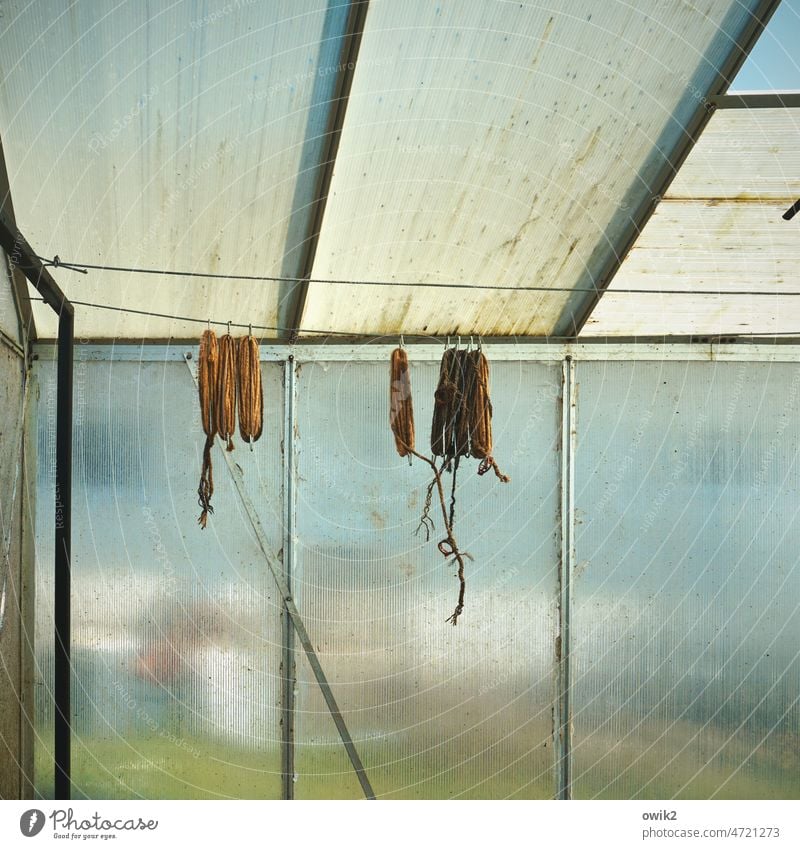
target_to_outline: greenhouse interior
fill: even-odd
[[[602,1],[255,0],[98,3],[37,1],[4,5],[0,29],[0,239],[5,258],[0,290],[0,504],[3,556],[0,566],[0,799],[800,799],[800,457],[800,134],[800,92],[739,81],[800,14],[790,0]]]

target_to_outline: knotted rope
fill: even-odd
[[[217,432],[222,439],[227,442],[227,451],[234,451],[234,446],[232,439],[236,426],[236,342],[230,334],[226,334],[219,341],[219,366],[217,378],[215,411]]]
[[[217,430],[214,402],[216,394],[219,359],[219,350],[216,334],[210,330],[206,330],[201,337],[199,354],[198,375],[199,398],[202,425],[206,438],[203,453],[202,471],[198,491],[198,502],[202,509],[198,522],[203,530],[206,526],[208,514],[214,512],[210,502],[214,491],[211,452]]]
[[[463,610],[466,584],[464,574],[465,558],[473,559],[468,553],[460,551],[454,537],[456,477],[461,457],[470,456],[480,459],[479,476],[492,468],[503,483],[511,479],[501,472],[492,456],[492,406],[489,394],[489,364],[483,352],[446,347],[441,361],[430,438],[433,460],[415,451],[410,373],[407,354],[401,347],[392,352],[390,368],[390,423],[398,453],[401,457],[414,455],[431,467],[434,477],[427,488],[424,508],[417,532],[424,527],[427,541],[434,526],[430,513],[434,488],[438,493],[446,537],[438,542],[438,550],[458,566],[457,573],[460,586],[458,601],[454,613],[446,620],[455,625]],[[452,472],[449,511],[446,502],[442,473],[447,470]],[[441,465],[437,466],[436,457],[441,458]]]
[[[260,438],[263,426],[263,398],[259,357],[259,346],[257,340],[251,335],[240,338],[238,345],[238,369],[237,373],[239,430],[243,441],[251,445]]]

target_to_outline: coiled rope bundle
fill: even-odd
[[[491,403],[489,391],[489,364],[481,349],[468,354],[467,402],[466,407],[469,424],[470,456],[482,460],[477,471],[479,475],[485,474],[489,469],[493,469],[497,477],[504,483],[510,482],[510,478],[501,472],[493,456],[492,421],[493,408]]]
[[[458,455],[456,432],[458,420],[458,414],[463,402],[463,367],[462,358],[456,349],[446,348],[441,361],[439,380],[434,396],[435,403],[431,429],[431,450],[434,457],[439,456],[444,458],[447,464]]]
[[[415,448],[415,436],[410,374],[406,351],[402,348],[397,348],[391,353],[390,368],[390,426],[394,436],[396,449],[400,457],[406,457],[413,453]]]
[[[214,407],[217,388],[217,380],[219,360],[219,351],[216,333],[207,329],[201,336],[198,369],[198,383],[202,425],[206,438],[203,453],[202,471],[198,491],[198,502],[202,509],[198,522],[203,530],[206,526],[208,514],[214,512],[210,502],[214,491],[211,452],[217,430],[215,411]]]
[[[215,412],[217,431],[220,437],[227,442],[227,451],[234,451],[232,437],[236,427],[236,342],[230,334],[226,334],[219,340],[219,366],[217,380]]]
[[[413,454],[431,467],[434,477],[428,486],[425,503],[419,527],[425,529],[427,540],[434,526],[429,514],[434,488],[438,493],[446,535],[438,544],[438,550],[456,566],[460,587],[458,601],[454,611],[447,621],[455,625],[464,607],[466,583],[464,574],[465,558],[473,559],[468,553],[460,551],[454,536],[456,478],[460,457],[471,456],[482,460],[477,473],[482,475],[492,467],[501,481],[508,482],[509,478],[500,471],[492,456],[492,408],[489,392],[489,364],[481,349],[474,351],[447,347],[442,357],[437,388],[434,397],[435,401],[430,440],[433,459],[423,456],[414,449],[414,428],[410,373],[407,355],[403,347],[392,351],[390,366],[390,423],[398,454],[402,457]],[[445,470],[453,472],[449,509],[446,503],[442,474]],[[437,466],[436,457],[441,458],[441,465]]]
[[[259,346],[257,341],[251,334],[240,339],[238,343],[238,368],[237,372],[239,429],[243,441],[251,445],[260,438],[263,426],[263,398],[259,357]]]
[[[492,468],[501,481],[508,482],[509,478],[500,471],[492,455],[492,406],[489,393],[489,363],[481,350],[470,351],[447,348],[441,360],[439,382],[435,394],[435,405],[432,424],[431,449],[434,456],[442,457],[446,469],[457,468],[458,457],[469,456],[482,460],[478,470],[480,476]]]

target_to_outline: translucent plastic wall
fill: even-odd
[[[792,363],[596,362],[578,364],[578,445],[576,455],[576,571],[573,590],[572,665],[574,727],[574,795],[585,798],[800,798],[800,564],[800,494],[797,487],[800,468],[800,367]]]
[[[280,603],[221,456],[215,456],[215,518],[204,532],[197,526],[197,490],[203,442],[193,378],[184,363],[77,362],[75,368],[73,532],[73,777],[75,798],[276,797],[280,795]],[[42,362],[37,369],[39,391],[39,507],[37,515],[37,791],[44,796],[52,794],[52,499],[55,423],[55,364]],[[264,365],[264,386],[269,402],[261,444],[266,449],[251,453],[240,444],[235,453],[252,496],[258,499],[265,532],[280,547],[282,520],[282,367]]]
[[[431,472],[422,462],[398,458],[388,426],[387,364],[337,362],[303,365],[298,383],[298,437],[297,568],[300,605],[355,736],[362,741],[362,756],[378,795],[399,798],[550,798],[554,792],[553,709],[555,701],[559,531],[559,420],[560,364],[496,363],[493,369],[494,434],[498,461],[512,480],[503,485],[491,474],[479,478],[476,459],[462,461],[456,477],[455,536],[468,554],[466,607],[456,628],[446,623],[458,598],[458,581],[435,545],[443,536],[440,506],[435,498],[431,515],[436,525],[429,542],[417,529]],[[297,728],[298,797],[357,797],[361,793],[306,664],[301,664]],[[418,448],[427,454],[438,362],[411,364]]]
[[[572,796],[626,798],[800,796],[800,732],[798,450],[800,446],[800,369],[791,362],[637,361],[635,350],[576,364],[576,451],[562,441],[562,362],[556,354],[519,362],[490,352],[496,457],[511,483],[476,475],[476,460],[462,462],[456,481],[455,536],[468,553],[466,608],[456,628],[445,622],[456,602],[459,583],[435,545],[444,536],[435,500],[431,540],[417,530],[431,471],[397,456],[388,427],[387,359],[309,356],[306,362],[264,362],[265,432],[252,453],[238,445],[235,455],[276,557],[291,574],[295,599],[379,798],[551,798],[564,789],[559,681],[570,666]],[[214,514],[205,532],[196,526],[196,492],[202,444],[194,383],[184,362],[82,361],[80,349],[76,368],[73,629],[74,778],[78,794],[93,797],[259,797],[358,798],[361,792],[301,649],[295,646],[297,683],[282,683],[289,656],[282,647],[280,599],[216,446]],[[37,788],[52,793],[52,519],[50,515],[54,436],[54,363],[38,362],[39,508],[37,519]],[[438,363],[411,352],[417,447],[426,453]],[[574,477],[574,508],[563,518],[574,533],[574,552],[562,550],[562,475],[571,467]],[[571,592],[569,641],[560,646],[562,578]],[[294,774],[281,786],[281,736],[293,740]],[[282,729],[280,705],[294,695],[292,726]]]

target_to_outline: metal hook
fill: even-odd
[[[227,323],[227,331],[228,335],[230,335],[231,329],[231,323],[229,320]]]
[[[402,349],[405,347],[404,338],[403,334],[401,334],[400,337],[399,347]]]
[[[478,351],[481,352],[482,352],[482,338],[479,334],[478,339]]]
[[[459,334],[457,337],[457,349],[460,349],[461,347],[461,337]]]
[[[470,338],[468,350],[471,351],[472,351],[474,342],[473,337],[474,336],[470,335]]]
[[[252,324],[248,324],[248,333],[251,338],[252,336]]]
[[[448,334],[446,337],[446,340],[445,347],[448,348],[450,347],[450,338]]]

